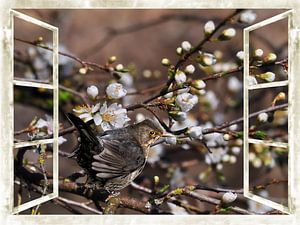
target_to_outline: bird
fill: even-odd
[[[103,189],[110,193],[119,192],[130,184],[142,171],[146,163],[151,145],[155,143],[160,138],[168,135],[150,119],[146,119],[143,121],[123,128],[119,128],[111,130],[107,130],[98,134],[87,124],[74,114],[70,113],[69,112],[68,117],[71,122],[77,129],[79,133],[79,145],[70,156],[75,158],[80,167],[84,169],[87,175],[86,185],[94,189]]]

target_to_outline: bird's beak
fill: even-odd
[[[174,135],[170,133],[163,133],[161,137],[173,137]]]

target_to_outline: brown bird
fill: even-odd
[[[123,128],[105,131],[99,135],[96,135],[89,126],[76,116],[72,114],[67,114],[70,120],[78,130],[80,135],[79,146],[73,153],[73,157],[75,157],[79,165],[86,171],[88,179],[86,184],[94,188],[103,188],[109,192],[119,191],[129,185],[142,171],[146,163],[151,144],[158,140],[160,137],[165,136],[162,130],[153,123],[153,121],[147,119],[139,123]]]

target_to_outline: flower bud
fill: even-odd
[[[182,55],[183,51],[184,50],[180,47],[179,46],[176,50],[176,52],[179,56]]]
[[[258,121],[262,123],[264,123],[268,121],[268,114],[266,113],[260,113],[257,118]]]
[[[239,51],[238,53],[237,51],[236,57],[241,61],[245,60],[244,59],[244,51]]]
[[[127,94],[127,90],[123,88],[123,85],[119,83],[113,83],[109,85],[108,85],[106,89],[106,93],[109,99],[118,99],[123,97]]]
[[[255,77],[253,76],[249,76],[248,78],[249,86],[255,85],[259,84],[258,83]]]
[[[229,141],[231,137],[229,134],[225,134],[224,133],[223,138],[225,141]]]
[[[182,49],[185,51],[190,51],[192,47],[193,46],[189,43],[191,42],[185,41],[184,40],[181,44]]]
[[[203,53],[201,52],[199,56],[196,59],[196,61],[202,65],[203,66],[211,66],[215,64],[217,60],[216,61],[216,57],[212,54],[208,53]]]
[[[264,62],[267,63],[271,63],[275,62],[277,58],[276,54],[272,53],[270,53],[264,58]]]
[[[124,66],[121,64],[119,64],[114,68],[118,71],[120,71],[124,69]]]
[[[286,98],[286,94],[284,92],[280,92],[276,97],[276,98],[278,101],[283,100],[287,99]]]
[[[229,163],[231,164],[235,164],[237,161],[237,160],[236,156],[232,155],[231,155],[229,159]]]
[[[229,192],[225,192],[227,193],[223,194],[222,199],[221,199],[223,203],[227,204],[231,203],[235,201],[237,197],[237,194],[235,193]]]
[[[87,88],[87,94],[93,99],[95,99],[99,92],[98,93],[98,88],[95,86],[93,85]]]
[[[145,78],[149,78],[153,75],[152,74],[151,70],[147,70],[149,69],[143,71],[143,75]]]
[[[186,82],[187,78],[184,72],[183,72],[179,70],[178,70],[175,75],[175,80],[177,83],[178,84],[182,84]]]
[[[239,155],[239,154],[241,150],[241,148],[236,146],[234,146],[234,148],[233,146],[231,150],[234,155]]]
[[[193,82],[192,80],[191,86],[195,88],[201,90],[199,89],[204,89],[206,87],[206,83],[202,80],[194,80]]]
[[[169,111],[169,114],[174,120],[179,121],[183,121],[187,119],[187,114],[186,112],[176,111]]]
[[[256,76],[268,82],[272,82],[274,81],[276,77],[274,73],[272,72],[267,72],[262,74],[256,75]]]
[[[204,129],[200,126],[195,126],[188,128],[187,134],[192,138],[198,139],[202,139],[203,137],[202,130]]]
[[[262,49],[256,49],[254,52],[253,56],[257,58],[261,58],[262,57],[264,52],[263,51]]]
[[[223,164],[222,163],[218,163],[216,166],[216,168],[219,172],[220,171],[223,169]]]
[[[256,19],[257,15],[251,10],[247,10],[243,12],[242,12],[240,16],[239,21],[243,23],[249,24],[253,23]]]
[[[171,63],[169,59],[165,58],[163,58],[161,62],[163,64],[161,65],[168,66],[171,64]]]
[[[175,135],[171,135],[173,136],[165,137],[164,139],[166,143],[172,145],[176,145],[177,141],[177,139]]]
[[[109,65],[110,64],[114,63],[117,59],[117,57],[115,56],[111,56],[108,60]]]
[[[88,70],[88,68],[87,67],[83,67],[79,69],[79,73],[82,74],[86,74]]]
[[[172,98],[173,96],[173,92],[168,92],[170,93],[165,94],[164,97],[165,98]]]
[[[218,38],[218,40],[223,41],[229,40],[233,38],[236,34],[236,30],[233,28],[227,28],[229,29],[225,29]]]
[[[186,65],[185,72],[189,74],[193,74],[195,70],[195,67],[191,64],[187,66]]]
[[[210,34],[215,30],[215,26],[214,22],[210,20],[211,21],[206,22],[206,24],[204,26],[204,31],[205,35],[209,35]]]

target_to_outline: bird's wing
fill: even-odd
[[[102,142],[104,149],[101,153],[93,157],[95,161],[92,164],[92,169],[96,172],[96,176],[100,178],[107,179],[114,178],[122,176],[127,175],[139,168],[144,164],[145,158],[142,147],[135,141],[131,139],[125,139],[127,138],[119,139],[105,138],[101,139],[100,137],[100,141]]]

